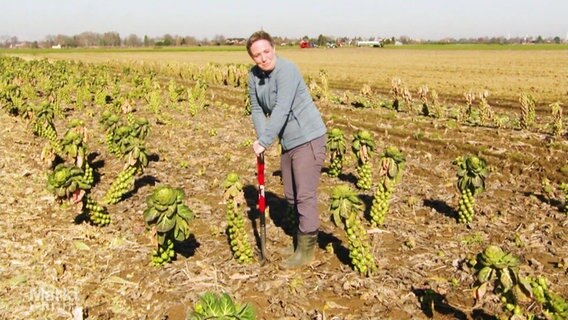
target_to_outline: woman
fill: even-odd
[[[293,255],[281,263],[281,268],[293,268],[308,264],[313,260],[318,231],[320,224],[317,203],[317,191],[322,166],[325,158],[326,128],[319,112],[316,107],[300,72],[296,65],[287,60],[277,56],[273,40],[269,34],[263,31],[257,31],[250,36],[246,45],[248,53],[256,65],[250,70],[248,81],[253,123],[257,137],[252,146],[255,154],[259,157],[278,137],[282,146],[281,169],[286,199],[299,215],[299,224],[296,236],[296,247]]]

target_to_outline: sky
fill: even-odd
[[[245,38],[255,31],[262,29],[274,36],[297,38],[305,36],[315,38],[321,35],[335,37],[396,37],[405,36],[416,39],[437,40],[445,38],[510,37],[568,37],[568,0],[440,0],[352,0],[348,1],[330,0],[267,0],[261,1],[239,0],[95,0],[5,0],[0,7],[0,36],[16,36],[21,41],[45,40],[48,35],[75,35],[87,31],[99,33],[117,32],[124,38],[131,34],[142,36],[158,37],[166,34],[211,39],[217,36]]]

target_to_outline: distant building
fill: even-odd
[[[383,47],[384,45],[384,43],[382,39],[378,39],[380,40],[366,41],[357,41],[356,44],[359,47],[367,46],[368,47]]]
[[[10,48],[12,49],[25,48],[29,47],[29,44],[26,42],[22,42],[20,43],[10,44]]]
[[[244,45],[246,43],[246,39],[242,38],[227,38],[225,42],[226,45]]]
[[[306,40],[301,40],[299,44],[300,48],[311,48],[312,46],[310,42]]]

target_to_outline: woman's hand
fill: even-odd
[[[261,145],[260,144],[258,140],[255,140],[253,143],[252,148],[253,146],[253,150],[257,157],[264,152],[266,148]]]

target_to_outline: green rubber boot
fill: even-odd
[[[317,234],[313,235],[309,234],[297,234],[297,246],[295,250],[293,255],[287,259],[281,262],[280,267],[284,269],[290,269],[300,267],[309,264],[314,258],[314,251],[315,245],[317,241]]]

